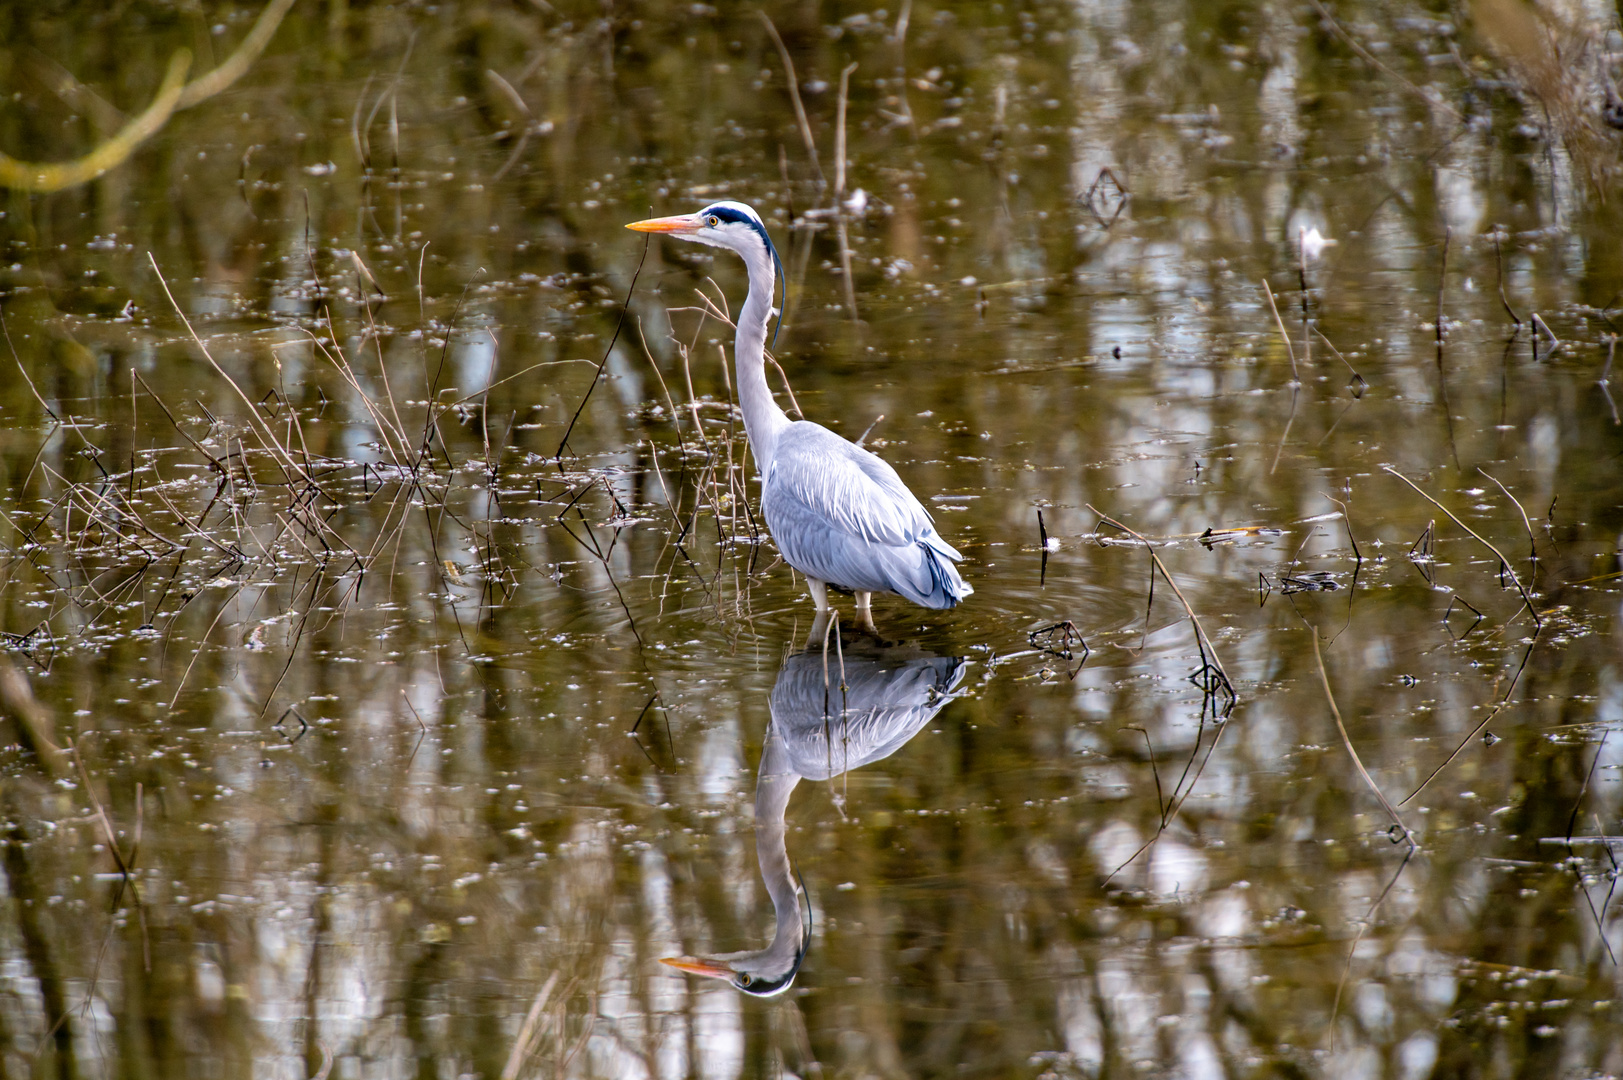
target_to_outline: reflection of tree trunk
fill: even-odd
[[[433,1040],[427,1026],[425,1012],[431,1006],[436,980],[446,947],[441,943],[423,944],[421,953],[409,968],[402,992],[402,1008],[405,1034],[411,1045],[417,1063],[416,1074],[418,1080],[439,1080],[438,1058],[432,1049]]]
[[[21,809],[9,804],[6,816],[12,820],[6,831],[5,871],[8,879],[8,894],[14,898],[23,952],[39,984],[45,1017],[47,1024],[60,1022],[51,1036],[54,1048],[55,1076],[61,1080],[76,1080],[79,1074],[73,1048],[71,1019],[66,1016],[63,989],[40,917],[44,899],[35,885],[26,848],[27,838],[17,822],[23,817]]]
[[[304,990],[304,1055],[307,1075],[316,1075],[321,1069],[324,1056],[320,1039],[321,1021],[321,989],[323,982],[325,953],[332,936],[333,838],[339,827],[340,812],[337,805],[329,802],[318,806],[316,816],[320,852],[316,896],[312,911],[313,923],[310,941],[310,956]]]
[[[1242,1071],[1237,1060],[1225,1043],[1224,1030],[1230,1023],[1238,1024],[1255,1048],[1263,1054],[1275,1054],[1276,1048],[1289,1045],[1270,1017],[1230,989],[1227,981],[1219,975],[1218,966],[1222,961],[1217,948],[1207,941],[1197,952],[1196,963],[1213,995],[1207,1026],[1209,1035],[1227,1067],[1237,1074]],[[1301,1065],[1282,1054],[1270,1057],[1268,1062],[1269,1074],[1291,1080],[1306,1080],[1308,1075]]]
[[[1584,907],[1582,898],[1574,895],[1573,879],[1540,866],[1522,873],[1496,874],[1464,941],[1453,950],[1488,965],[1563,971],[1594,978],[1592,961],[1579,973],[1569,950],[1586,935],[1574,922]],[[1471,1078],[1502,1075],[1499,1065],[1508,1062],[1517,1076],[1560,1076],[1564,1039],[1534,1035],[1533,1028],[1560,1023],[1561,1012],[1526,1009],[1489,1013],[1492,1003],[1522,997],[1501,980],[1463,979],[1451,1013],[1456,1023],[1440,1026],[1435,1078]],[[1540,858],[1525,853],[1537,837],[1566,835],[1592,751],[1580,747],[1551,753],[1543,747],[1544,727],[1529,723],[1512,737],[1517,786],[1537,796],[1529,797],[1503,820],[1507,833],[1523,838],[1501,853],[1516,858]],[[1571,674],[1560,670],[1561,654],[1554,654],[1543,666],[1553,668],[1528,679],[1525,700],[1538,701],[1547,691],[1565,696]],[[1568,700],[1558,716],[1548,718],[1552,725],[1592,719],[1592,706]],[[1536,890],[1524,897],[1523,888]]]

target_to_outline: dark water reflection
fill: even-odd
[[[0,297],[17,375],[0,381],[0,631],[5,632],[4,892],[0,899],[0,1071],[12,1076],[313,1076],[419,1076],[1582,1076],[1623,1073],[1613,837],[1620,835],[1623,430],[1605,373],[1623,279],[1609,98],[1622,48],[1613,11],[1587,6],[1337,4],[1336,18],[1373,67],[1309,3],[1079,3],[766,5],[796,68],[815,160],[803,140],[776,45],[752,7],[299,4],[243,81],[185,113],[96,183],[0,205]],[[696,250],[651,247],[611,349],[641,249],[622,223],[730,194],[760,207],[784,252],[791,297],[779,354],[801,409],[891,460],[965,555],[971,602],[943,614],[878,603],[885,656],[844,638],[847,693],[911,670],[942,694],[895,753],[778,771],[788,684],[822,688],[804,592],[753,525],[754,482],[721,363],[731,333],[697,308],[741,301],[739,267]],[[258,8],[66,5],[0,12],[0,151],[36,161],[82,154],[146,105],[176,47],[211,67],[244,35]],[[808,888],[812,938],[792,988],[767,1002],[659,965],[659,958],[760,945],[766,909],[754,807],[759,779],[784,800],[782,844]],[[1193,682],[1202,654],[1178,595],[1104,513],[1150,538],[1238,694],[1227,716]],[[835,195],[839,77],[851,62],[844,191]],[[1345,746],[1335,721],[1420,848],[1413,858]],[[1038,631],[1070,621],[1091,650]],[[1338,241],[1303,262],[1307,229]]]

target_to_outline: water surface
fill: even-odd
[[[1623,278],[1605,90],[1619,46],[1615,12],[1554,10],[1534,36],[1504,6],[1339,5],[1335,30],[1310,3],[765,5],[793,62],[815,159],[801,133],[779,49],[751,5],[298,5],[238,84],[180,114],[101,180],[51,195],[7,194],[0,219],[0,300],[15,361],[0,390],[0,617],[14,746],[4,752],[5,889],[0,904],[0,1068],[9,1076],[1586,1076],[1620,1071],[1618,821],[1623,430],[1605,373]],[[874,448],[926,499],[977,592],[950,613],[877,602],[882,640],[813,631],[810,601],[759,525],[756,481],[723,366],[745,280],[731,255],[625,233],[625,221],[744,198],[766,216],[791,280],[778,355],[802,413]],[[259,16],[254,6],[68,6],[6,15],[0,151],[34,161],[83,154],[149,101],[175,48],[217,65]],[[766,1001],[656,961],[764,949],[776,923],[761,841],[792,864],[812,926],[794,985]],[[755,812],[772,722],[824,724],[776,827]],[[1540,81],[1543,39],[1567,49],[1568,77]],[[883,715],[899,723],[877,757],[854,735]],[[843,186],[836,158],[841,72],[850,64]],[[829,642],[825,711],[786,708],[818,688]],[[1307,230],[1337,241],[1304,259]]]

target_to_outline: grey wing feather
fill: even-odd
[[[912,543],[932,525],[928,513],[888,463],[821,426],[801,421],[785,430],[776,446],[767,485],[770,495],[784,501],[794,501],[844,531],[867,540],[893,545]]]
[[[888,463],[815,423],[793,423],[780,437],[764,478],[763,511],[775,542],[789,564],[811,577],[851,590],[896,592],[917,603],[935,608],[951,607],[971,591],[951,564],[963,557],[936,533],[929,514]]]

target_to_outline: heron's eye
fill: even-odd
[[[748,988],[754,981],[754,977],[747,973],[741,973],[738,977],[738,985],[742,988]],[[716,219],[711,218],[713,223]]]
[[[719,227],[721,222],[718,216],[712,215],[708,217],[707,222],[710,227]]]

